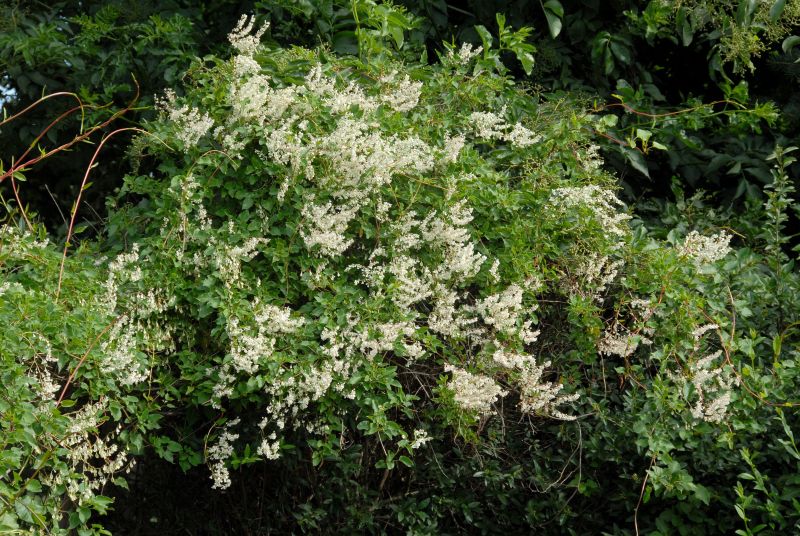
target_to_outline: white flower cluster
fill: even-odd
[[[563,384],[542,381],[544,370],[552,364],[548,361],[540,365],[532,363],[523,368],[519,382],[520,398],[520,410],[524,413],[530,413],[542,415],[561,420],[569,421],[576,420],[575,416],[566,414],[556,408],[557,406],[577,400],[580,395],[576,393],[569,395],[562,395]]]
[[[160,319],[160,315],[175,305],[175,297],[168,294],[166,290],[150,288],[146,291],[134,290],[141,284],[142,274],[138,244],[133,244],[130,252],[120,254],[109,263],[107,280],[103,283],[106,292],[100,304],[109,315],[116,317],[106,337],[100,345],[100,350],[103,356],[99,366],[104,373],[116,378],[123,385],[132,385],[145,380],[149,374],[149,370],[144,360],[146,356],[141,349],[147,349],[150,353],[159,352],[169,353],[175,350],[171,327]],[[120,296],[124,297],[119,305]]]
[[[613,260],[607,255],[601,255],[597,253],[590,253],[580,261],[575,268],[575,275],[580,279],[580,283],[569,279],[565,279],[569,293],[581,295],[602,302],[604,294],[607,288],[616,278],[624,263],[621,259]]]
[[[498,294],[491,295],[481,300],[476,304],[476,308],[486,324],[494,327],[497,331],[508,334],[515,332],[522,307],[523,289],[518,285],[512,284],[505,290]]]
[[[117,377],[122,385],[130,385],[143,381],[147,376],[146,367],[140,362],[138,349],[139,335],[142,331],[142,323],[133,315],[137,296],[133,296],[131,300],[126,300],[126,311],[115,320],[108,335],[99,347],[104,356],[99,366],[104,373]],[[139,264],[139,245],[134,243],[130,252],[120,254],[109,263],[107,279],[104,283],[105,293],[101,304],[109,315],[117,315],[120,286],[129,283],[135,283],[141,280],[142,274]]]
[[[465,144],[465,137],[462,135],[458,135],[454,136],[446,136],[444,147],[442,151],[441,161],[446,164],[458,162],[457,161]]]
[[[277,438],[277,434],[273,431],[268,438],[263,439],[257,450],[257,454],[269,460],[277,460],[280,456],[280,444]]]
[[[236,418],[226,423],[222,431],[217,438],[216,443],[208,448],[207,458],[211,465],[211,478],[213,482],[212,489],[226,489],[231,486],[230,474],[225,462],[233,453],[233,443],[240,435],[231,432],[230,429],[239,424],[240,419]]]
[[[182,142],[185,147],[190,147],[195,146],[202,137],[213,127],[214,123],[213,119],[206,113],[202,113],[197,109],[184,104],[179,106],[177,104],[177,98],[173,90],[167,89],[163,98],[156,98],[156,106],[166,115],[168,120],[174,123],[178,128],[176,135],[177,139]]]
[[[560,215],[570,214],[573,209],[585,207],[591,210],[600,226],[610,233],[619,237],[625,237],[628,233],[626,222],[630,219],[630,215],[620,211],[620,207],[624,206],[612,191],[604,189],[596,185],[591,185],[580,187],[566,187],[553,190],[549,199],[548,207]]]
[[[534,135],[534,133],[526,127],[518,123],[512,126],[509,125],[504,118],[505,108],[503,108],[499,114],[494,112],[473,112],[470,116],[470,123],[476,136],[485,140],[500,139],[506,141],[514,146],[523,148],[534,144],[541,140],[541,135]]]
[[[588,173],[593,173],[599,170],[603,166],[604,162],[600,153],[600,146],[591,143],[585,151],[579,151],[577,154],[579,162]]]
[[[219,272],[220,277],[226,287],[230,288],[240,284],[241,270],[242,262],[252,260],[258,253],[257,248],[261,245],[268,243],[268,239],[260,237],[250,237],[243,244],[232,247],[221,241],[218,242],[216,238],[212,237],[209,241],[212,246],[217,245],[214,249],[211,260]],[[233,233],[233,223],[229,221],[229,232]]]
[[[721,356],[723,351],[719,350],[699,360],[691,366],[692,384],[695,389],[698,399],[692,410],[692,417],[714,423],[721,422],[726,416],[728,407],[731,401],[731,393],[733,388],[739,385],[739,379],[731,370],[723,365],[713,367],[714,362]]]
[[[466,65],[473,59],[483,52],[483,47],[481,46],[474,48],[472,44],[464,42],[458,51],[453,48],[448,48],[445,58],[447,60],[458,65]]]
[[[379,107],[379,100],[366,94],[361,86],[352,81],[343,88],[337,88],[336,80],[323,74],[321,65],[317,65],[308,74],[305,81],[305,90],[321,98],[325,106],[334,114],[349,112],[355,107],[365,113],[371,113]]]
[[[430,213],[420,224],[420,230],[422,238],[431,245],[442,247],[444,251],[444,260],[434,271],[434,279],[442,282],[450,280],[457,282],[462,282],[476,275],[480,270],[486,259],[484,255],[475,251],[475,246],[467,226],[473,219],[471,207],[467,206],[465,201],[459,201],[449,207],[448,212],[444,218],[438,217],[435,212]]]
[[[412,82],[407,75],[399,81],[395,81],[396,72],[392,72],[387,76],[381,78],[381,82],[385,84],[393,84],[394,86],[389,93],[381,95],[381,101],[397,112],[405,113],[411,111],[417,106],[421,92],[422,82]]]
[[[520,394],[520,410],[524,413],[532,413],[562,420],[575,420],[574,416],[567,415],[556,407],[579,399],[579,394],[565,395],[561,394],[564,385],[551,382],[543,382],[542,377],[546,368],[550,366],[550,361],[538,365],[534,356],[497,349],[492,356],[493,361],[504,368],[517,371],[516,383]]]
[[[242,159],[244,146],[279,170],[275,186],[282,210],[297,210],[296,236],[312,255],[301,276],[311,289],[329,287],[338,277],[367,287],[372,297],[387,307],[377,312],[361,298],[329,318],[347,318],[339,327],[325,327],[307,351],[297,352],[294,339],[313,336],[311,328],[300,330],[306,321],[288,308],[264,305],[249,297],[242,268],[267,241],[257,236],[244,241],[232,228],[213,229],[207,216],[201,219],[195,198],[196,182],[185,180],[175,190],[187,212],[197,212],[188,221],[202,231],[182,229],[196,250],[190,268],[200,277],[203,267],[214,268],[224,285],[226,330],[231,346],[221,366],[208,372],[217,376],[211,404],[220,408],[243,376],[257,378],[269,403],[262,410],[260,457],[278,458],[285,429],[303,430],[307,434],[327,433],[327,424],[315,416],[314,405],[330,398],[353,399],[362,387],[352,379],[360,371],[399,357],[408,368],[427,355],[427,336],[453,337],[472,348],[505,342],[532,344],[539,333],[532,328],[534,306],[523,307],[523,293],[534,293],[534,284],[515,284],[493,292],[476,292],[476,280],[487,260],[470,226],[474,215],[467,201],[457,197],[451,183],[464,177],[444,179],[432,171],[459,160],[466,138],[458,133],[433,146],[413,132],[398,134],[384,131],[381,122],[388,108],[404,114],[418,106],[422,83],[390,74],[372,89],[328,74],[317,64],[297,83],[283,83],[264,74],[253,57],[260,34],[252,35],[252,21],[242,20],[230,39],[240,53],[234,60],[228,96],[231,114],[213,133],[232,159]],[[505,391],[492,376],[499,368],[481,374],[448,365],[456,404],[484,415]],[[557,415],[559,386],[531,380],[544,369],[531,364],[514,370],[527,407],[539,413]],[[226,486],[229,478],[223,465],[236,435],[226,431],[209,456],[216,488]],[[414,184],[443,189],[442,198],[406,205],[397,202],[397,190]],[[511,126],[498,116],[496,137],[522,147],[535,142],[535,136],[522,125]],[[363,240],[364,219],[379,229],[374,242]],[[416,449],[431,439],[418,430],[409,444]],[[496,259],[488,275],[499,281],[500,265]],[[467,46],[459,55],[467,62],[474,53]],[[248,311],[244,299],[252,301]]]
[[[598,353],[608,356],[614,355],[622,357],[627,357],[633,354],[639,346],[640,338],[632,335],[626,328],[622,328],[619,324],[615,324],[613,327],[604,331],[602,338],[598,341],[597,345]]]
[[[680,253],[689,256],[697,265],[712,263],[722,259],[732,251],[729,245],[732,236],[723,230],[719,233],[708,237],[700,234],[696,231],[692,231],[686,237],[683,244],[677,248]]]
[[[93,499],[119,471],[126,467],[130,470],[133,459],[129,463],[127,451],[120,449],[116,440],[120,435],[121,427],[101,437],[97,430],[101,423],[101,415],[105,412],[106,406],[105,400],[83,406],[69,415],[71,422],[64,435],[54,447],[65,450],[67,465],[56,465],[52,473],[40,473],[39,479],[44,486],[65,489],[69,499],[79,504],[83,504]]]
[[[709,323],[698,327],[692,332],[692,336],[695,342],[696,347],[699,346],[699,341],[706,333],[710,331],[719,329],[719,325],[714,323]]]
[[[38,240],[31,231],[18,229],[14,225],[4,224],[0,229],[0,243],[3,247],[3,253],[8,254],[10,253],[16,256],[21,256],[27,253],[33,252],[36,250],[44,249],[49,243],[49,238],[45,237],[43,240]]]
[[[452,377],[446,386],[453,392],[455,402],[464,410],[476,412],[480,415],[488,415],[492,410],[492,406],[500,397],[504,397],[507,393],[492,378],[479,374],[474,374],[460,368],[447,364],[444,371],[452,373]]]
[[[433,438],[428,435],[427,431],[420,429],[414,431],[414,437],[413,441],[409,445],[412,450],[418,449],[425,444],[433,439]]]
[[[228,40],[239,53],[244,56],[252,56],[257,50],[260,43],[260,39],[269,27],[269,23],[265,24],[254,33],[253,32],[255,24],[255,16],[242,15],[236,26],[228,36]]]
[[[258,298],[254,298],[251,305],[254,319],[254,326],[242,327],[237,317],[229,317],[227,323],[227,332],[231,342],[230,351],[233,372],[252,374],[257,370],[259,360],[266,359],[272,355],[276,342],[276,335],[293,333],[305,323],[304,318],[293,318],[291,309],[282,308],[269,304],[262,304]]]
[[[347,227],[358,211],[358,206],[352,206],[340,208],[334,208],[332,203],[328,202],[323,205],[309,203],[304,206],[302,214],[307,223],[301,231],[301,235],[309,249],[318,248],[318,253],[323,256],[334,257],[341,255],[352,243],[353,239],[346,236]]]
[[[32,358],[26,359],[28,366],[28,375],[35,379],[35,385],[42,400],[46,401],[52,400],[60,388],[58,381],[53,375],[52,370],[57,370],[58,358],[53,355],[51,342],[43,334],[34,332],[30,334],[29,344],[33,354]]]

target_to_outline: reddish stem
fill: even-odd
[[[74,379],[77,372],[88,356],[90,352],[100,339],[116,322],[125,315],[121,315],[108,324],[93,340],[83,355],[74,369],[73,369],[68,378],[56,403],[57,408],[62,402],[69,386]]]
[[[116,134],[127,131],[135,131],[147,133],[141,129],[136,127],[125,127],[127,128],[118,129],[108,134],[102,139],[94,153],[91,160],[88,165],[77,196],[71,217],[60,266],[57,290],[56,295],[56,300],[58,299],[62,283],[64,267],[68,249],[72,235],[76,218],[80,204],[82,195],[90,173],[95,161],[98,156],[100,151],[106,142]]]

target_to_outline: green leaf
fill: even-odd
[[[564,12],[563,6],[561,4],[558,0],[549,0],[543,4],[543,8],[551,37],[555,39],[562,32],[562,20]]]
[[[481,25],[476,25],[475,29],[482,41],[483,46],[485,54],[491,49],[493,41],[493,37],[489,31],[485,26]]]
[[[354,31],[341,31],[333,35],[332,40],[332,47],[334,51],[343,54],[357,55],[359,51],[358,44],[358,40]]]
[[[793,35],[786,38],[782,43],[781,47],[784,53],[788,54],[792,49],[800,43],[800,36],[795,36]]]
[[[620,147],[627,161],[638,171],[650,178],[649,170],[642,153],[634,149],[626,147]]]
[[[769,13],[769,17],[771,22],[776,22],[781,16],[784,10],[785,6],[786,0],[776,0],[771,7]]]
[[[680,33],[682,45],[687,48],[693,40],[694,33],[694,29],[685,10],[682,6],[676,14],[676,24]]]
[[[631,56],[630,51],[626,45],[617,42],[612,40],[610,43],[610,47],[614,55],[618,60],[624,64],[631,64]]]
[[[403,47],[404,41],[404,32],[402,28],[397,26],[390,26],[389,31],[394,41],[396,46],[399,49]]]
[[[564,9],[560,1],[556,0],[547,0],[543,6],[545,9],[550,11],[558,17],[563,19],[564,13]]]
[[[709,505],[711,497],[711,493],[709,489],[697,483],[694,490],[694,496],[706,505]]]
[[[527,76],[531,74],[534,63],[534,59],[533,55],[528,52],[523,52],[522,54],[518,54],[517,57],[521,63]]]
[[[504,32],[506,20],[505,15],[501,13],[496,13],[496,19],[498,26],[500,35],[501,34],[505,33]]]
[[[613,56],[609,48],[605,48],[604,55],[604,72],[606,76],[610,75],[613,71],[614,67],[614,63]]]
[[[779,357],[781,352],[782,338],[780,335],[776,335],[773,339],[772,342],[772,346],[775,360]]]
[[[740,0],[735,19],[737,24],[741,26],[749,26],[752,20],[752,16],[755,11],[757,4],[757,0]]]

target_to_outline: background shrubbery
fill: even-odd
[[[0,83],[3,87],[0,260],[0,372],[6,393],[0,398],[0,529],[10,533],[153,534],[182,530],[192,533],[472,533],[745,534],[793,532],[800,523],[797,429],[800,287],[796,263],[797,100],[798,2],[630,1],[410,3],[304,2],[139,3],[64,2],[48,8],[20,1],[0,8]]]

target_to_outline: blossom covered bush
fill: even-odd
[[[756,335],[741,335],[729,289],[742,267],[725,231],[700,229],[657,240],[615,194],[615,179],[603,171],[580,108],[570,101],[541,98],[495,71],[492,56],[470,47],[452,48],[435,67],[402,64],[388,59],[370,64],[318,50],[269,48],[259,42],[266,31],[244,17],[229,37],[235,52],[231,59],[208,58],[191,70],[182,97],[171,92],[158,101],[161,115],[133,145],[136,171],[112,200],[104,257],[89,262],[83,253],[68,257],[64,293],[46,293],[57,272],[59,251],[7,225],[0,248],[2,308],[43,307],[49,312],[3,311],[20,320],[2,333],[2,356],[13,382],[19,417],[4,412],[2,529],[99,532],[91,514],[108,508],[107,485],[132,470],[135,457],[149,450],[187,470],[205,465],[212,489],[227,490],[247,464],[292,464],[308,459],[321,475],[323,465],[340,467],[344,475],[331,491],[357,475],[380,493],[410,478],[438,499],[408,503],[390,496],[381,515],[412,532],[436,532],[462,518],[492,532],[481,502],[446,498],[455,481],[435,481],[443,463],[457,475],[476,459],[485,465],[464,478],[484,479],[486,508],[511,500],[527,518],[496,517],[497,526],[525,528],[568,506],[561,490],[539,508],[532,497],[495,495],[503,478],[522,479],[540,491],[569,486],[591,503],[604,470],[638,474],[634,498],[644,477],[664,503],[683,499],[693,514],[713,500],[730,507],[733,500],[693,480],[682,454],[711,448],[709,433],[730,434],[749,405],[737,359]],[[352,529],[377,528],[358,503],[343,506],[348,522],[337,516],[333,491],[324,506],[303,503],[295,522],[312,530],[326,516]],[[533,475],[504,465],[522,455],[536,459]],[[544,461],[536,455],[564,451]]]

